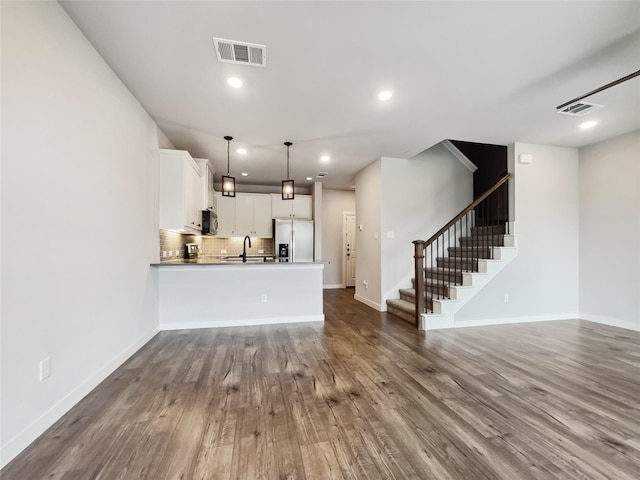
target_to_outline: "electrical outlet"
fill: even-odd
[[[258,252],[260,254],[264,254],[264,249],[259,249]]]
[[[167,257],[167,251],[163,251],[162,253],[162,257],[165,258]]]
[[[509,296],[509,294],[504,294],[504,303],[509,303],[510,299]]]
[[[261,302],[267,302],[267,294],[261,294]]]
[[[226,254],[227,252],[227,250],[226,249],[222,249],[220,250],[221,254]]]
[[[47,358],[42,359],[39,364],[39,379],[41,382],[43,381],[51,375],[51,366],[50,357],[45,357]]]
[[[366,289],[367,288],[368,290],[368,282],[367,280],[363,280],[363,282],[362,282]]]

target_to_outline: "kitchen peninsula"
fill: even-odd
[[[160,329],[167,330],[317,321],[324,321],[322,299],[322,273],[324,266],[321,262],[301,263],[274,262],[220,263],[188,262],[189,261],[151,264],[156,272],[159,289],[159,307]]]
[[[207,159],[195,159],[186,151],[161,149],[159,153],[160,164],[159,213],[160,239],[160,262],[151,265],[158,285],[160,329],[167,330],[317,321],[323,321],[322,288],[323,263],[313,261],[313,223],[312,200],[310,195],[296,195],[294,200],[283,200],[280,194],[238,193],[231,197],[224,197],[213,189],[213,167]],[[274,232],[272,226],[284,217],[289,221],[304,220],[311,225],[310,248],[299,248],[307,255],[295,255],[293,236],[282,239],[286,254],[279,255],[276,263]],[[206,226],[205,222],[215,210],[219,224]]]

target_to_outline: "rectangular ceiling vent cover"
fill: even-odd
[[[584,116],[597,110],[604,107],[604,105],[595,104],[581,101],[579,101],[566,106],[562,108],[557,110],[557,113],[575,116]]]
[[[317,174],[317,178],[321,178],[325,177],[328,173],[329,172],[320,172]]]
[[[262,45],[217,38],[214,37],[213,40],[218,60],[222,62],[262,67],[266,67],[266,46]]]

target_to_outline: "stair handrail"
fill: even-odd
[[[416,327],[419,327],[420,319],[421,314],[425,312],[425,305],[424,268],[425,250],[435,241],[466,215],[479,205],[496,191],[512,177],[511,173],[508,173],[465,208],[457,215],[427,240],[414,240],[414,254],[415,274],[414,279],[415,285],[415,313],[416,311],[415,321]]]
[[[425,248],[431,244],[437,238],[449,229],[450,227],[487,198],[501,186],[512,176],[509,172],[495,184],[470,204],[435,234],[426,241],[424,242]]]

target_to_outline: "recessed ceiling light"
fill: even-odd
[[[385,101],[389,100],[392,96],[392,92],[388,90],[384,90],[378,93],[378,99],[381,101]]]
[[[313,180],[313,177],[306,177],[306,180],[309,181]]]
[[[241,88],[243,84],[242,80],[236,77],[231,77],[227,79],[227,82],[231,87],[236,88]]]
[[[322,162],[329,162],[331,159],[332,158],[328,155],[322,155],[320,158]]]
[[[247,175],[248,177],[248,173],[246,172],[242,172],[241,175],[242,176],[246,177]]]
[[[589,129],[595,126],[598,122],[596,121],[586,121],[588,122],[584,122],[578,126],[582,129]]]
[[[241,155],[245,155],[247,152],[247,150],[243,148],[238,148],[237,151],[237,153]]]

